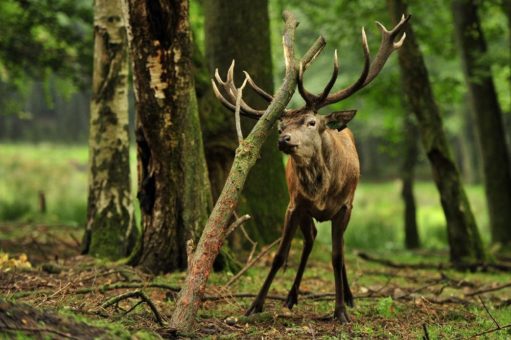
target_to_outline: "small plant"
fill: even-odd
[[[393,300],[391,296],[384,298],[383,298],[379,300],[376,308],[379,315],[389,318],[396,314],[396,310],[395,305]]]

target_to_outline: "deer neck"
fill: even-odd
[[[330,183],[331,173],[329,168],[330,158],[330,153],[333,143],[331,136],[327,133],[323,133],[321,140],[312,157],[305,159],[301,159],[292,156],[293,164],[299,183],[300,194],[312,201],[316,201],[321,206],[327,193]]]

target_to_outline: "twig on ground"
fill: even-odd
[[[511,265],[499,263],[458,263],[454,264],[450,263],[440,263],[436,264],[432,263],[423,263],[409,264],[397,263],[387,259],[376,258],[366,253],[362,252],[358,252],[358,256],[364,260],[381,264],[392,268],[403,269],[435,269],[439,270],[450,269],[463,270],[478,271],[476,270],[486,271],[489,269],[493,269],[499,271],[503,271],[507,272],[511,271]]]
[[[511,324],[509,324],[498,328],[494,328],[480,333],[475,334],[469,337],[470,338],[477,338],[481,336],[496,332],[502,330],[506,329],[511,328]]]
[[[484,308],[487,314],[492,320],[497,328],[500,329],[501,327],[497,321],[489,311],[481,296],[478,296],[479,300]]]
[[[148,283],[130,283],[122,282],[120,283],[110,284],[94,287],[86,287],[68,291],[68,293],[73,294],[86,294],[94,292],[99,292],[103,293],[111,290],[122,289],[135,289],[154,288],[158,288],[162,289],[169,290],[176,293],[180,291],[181,288],[161,283],[156,283],[152,282]],[[11,295],[12,298],[20,298],[36,294],[53,294],[54,290],[38,290],[34,291],[22,291]]]
[[[223,286],[227,287],[231,285],[236,281],[249,269],[254,265],[267,253],[277,244],[280,242],[281,238],[278,238],[273,242],[269,245],[264,248],[253,260],[248,263],[235,275]]]
[[[494,287],[483,289],[478,290],[465,294],[468,297],[470,297],[486,293],[491,292],[497,291],[506,288],[511,287],[511,283],[506,283],[508,284],[504,284]]]
[[[151,299],[143,292],[139,290],[135,291],[124,293],[109,299],[100,306],[103,308],[107,308],[123,300],[136,297],[141,299],[143,302],[147,303],[154,315],[157,322],[160,326],[163,326],[163,320],[155,305]],[[124,313],[126,314],[132,310],[133,308]]]

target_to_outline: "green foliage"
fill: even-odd
[[[10,82],[14,79],[27,77],[34,78],[43,78],[49,69],[82,83],[90,73],[92,61],[92,7],[90,2],[67,0],[30,0],[26,1],[12,0],[7,0],[0,3],[0,65],[0,82]]]

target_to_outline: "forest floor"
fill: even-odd
[[[341,325],[331,319],[333,308],[333,278],[329,257],[329,245],[316,243],[302,283],[299,304],[291,311],[281,306],[293,279],[300,253],[301,239],[293,242],[287,270],[279,272],[273,285],[263,313],[249,317],[242,316],[261,285],[270,266],[273,249],[230,286],[225,285],[234,275],[214,272],[209,282],[206,299],[199,313],[192,338],[247,338],[270,339],[281,338],[314,339],[357,338],[404,338],[447,339],[474,338],[509,339],[511,335],[511,274],[488,268],[484,271],[456,271],[447,267],[447,253],[426,251],[410,252],[403,251],[371,252],[369,258],[351,249],[347,255],[348,274],[355,299],[356,308],[350,309],[352,323]],[[184,278],[184,272],[153,277],[132,267],[79,255],[79,229],[25,224],[1,224],[0,229],[0,275],[0,337],[15,338],[106,338],[147,339],[168,338],[173,335],[166,326],[173,310],[176,292]],[[116,302],[111,298],[131,296]]]

